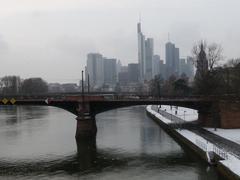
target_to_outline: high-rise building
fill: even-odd
[[[179,48],[177,48],[174,46],[176,45],[170,42],[167,42],[165,48],[166,46],[166,58],[167,74],[167,78],[171,76],[172,75],[178,76],[179,74]]]
[[[145,74],[144,79],[149,81],[150,80],[153,78],[153,60],[154,46],[153,39],[151,38],[147,38],[147,40],[145,42],[145,56],[146,54],[145,61]]]
[[[128,64],[128,81],[131,83],[137,83],[139,80],[139,64],[135,63],[132,63]]]
[[[161,74],[160,73],[160,56],[158,55],[154,55],[153,58],[153,78],[157,75]]]
[[[152,38],[147,38],[145,41],[145,37],[143,34],[141,30],[141,23],[139,23],[137,24],[138,40],[138,54],[139,72],[139,79],[142,83],[145,80],[151,80],[153,76],[153,63],[154,47],[154,43]]]
[[[166,79],[167,78],[166,71],[167,71],[166,64],[165,65],[163,60],[160,60],[160,74],[163,79]]]
[[[140,82],[141,81],[145,80],[144,79],[145,74],[146,70],[145,72],[146,67],[145,62],[146,55],[145,54],[145,37],[141,31],[141,23],[138,23],[137,25],[138,41],[138,55],[139,71],[140,75],[139,73]]]
[[[184,58],[180,58],[179,67],[179,75],[183,74],[183,73],[187,75],[186,70],[187,72],[187,68],[186,64],[187,66],[186,61]]]
[[[92,88],[98,88],[102,86],[104,82],[104,67],[103,58],[101,54],[97,53],[89,53],[87,56],[87,64],[86,71],[87,69],[87,74],[89,74],[89,78],[90,84]]]
[[[104,82],[105,84],[114,86],[116,84],[117,80],[117,61],[116,59],[112,59],[104,58]]]
[[[187,57],[187,62],[186,59],[182,58],[180,60],[179,71],[179,75],[185,74],[190,80],[192,80],[194,75],[194,71],[193,58],[191,57]]]
[[[122,65],[120,60],[118,60],[117,65],[117,83],[119,81],[119,77],[118,76],[119,72],[121,72],[121,67]]]

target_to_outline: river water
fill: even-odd
[[[100,114],[96,116],[98,130],[96,144],[92,147],[78,151],[74,137],[76,126],[75,116],[64,110],[52,107],[23,106],[19,107],[7,106],[0,106],[0,179],[102,179],[106,180],[129,179],[138,180],[142,179],[183,180],[210,180],[220,179],[215,169],[208,166],[193,154],[184,150],[156,124],[146,116],[144,106],[131,107],[113,110]]]

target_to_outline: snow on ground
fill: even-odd
[[[240,168],[239,163],[240,165],[240,160],[235,157],[230,155],[228,160],[224,160],[220,161],[221,163],[227,167],[233,172],[237,175],[240,176]]]
[[[176,116],[186,121],[193,121],[198,119],[198,114],[197,110],[195,110],[187,108],[175,106],[174,107],[173,105],[171,110],[171,106],[163,105],[162,104],[160,109],[174,115],[175,116]]]
[[[208,152],[212,151],[214,152],[224,159],[219,162],[223,164],[223,165],[227,167],[234,173],[239,176],[240,176],[240,159],[232,153],[224,151],[224,150],[209,142],[205,139],[198,135],[188,130],[182,130],[178,129],[177,132],[187,139],[200,148],[204,151],[206,152],[206,156],[208,159],[210,161]],[[223,135],[227,136],[230,138],[235,138],[232,136],[239,136],[240,130],[237,131],[233,130],[228,130],[218,129],[217,133],[222,136]],[[154,115],[156,117],[161,121],[167,124],[173,123],[170,120],[164,117],[152,109],[152,105],[148,106],[147,107],[147,111]],[[171,113],[171,110],[169,106],[168,107],[162,106],[161,110],[162,109],[165,110],[169,109],[169,113]],[[184,111],[186,111],[187,107],[182,109],[178,107],[178,109],[180,109]],[[190,117],[196,117],[194,112],[192,112],[193,115]],[[213,129],[207,128],[207,130],[213,131]],[[188,112],[190,115],[191,109]],[[215,132],[216,131],[212,132],[215,133]],[[173,107],[172,110],[174,109]],[[190,119],[192,118],[187,118]]]
[[[152,106],[150,105],[148,106],[147,107],[147,111],[149,112],[157,118],[162,120],[160,121],[162,121],[167,124],[171,124],[173,122],[160,114],[153,110],[152,111]]]
[[[236,143],[240,144],[240,129],[223,129],[217,128],[217,132],[216,130],[215,132],[213,128],[204,128],[207,130],[215,134],[227,139]]]

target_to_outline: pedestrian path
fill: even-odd
[[[228,152],[240,158],[240,145],[234,142],[208,131],[194,123],[189,122],[185,122],[184,120],[179,118],[174,115],[157,108],[157,106],[152,106],[152,109],[157,112],[158,112],[163,116],[169,119],[169,118],[174,122],[170,125],[179,128],[187,129],[193,132],[202,137],[213,144],[227,152]]]

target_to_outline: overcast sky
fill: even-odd
[[[240,5],[240,0],[0,0],[0,58],[1,66],[0,77],[7,75],[19,75],[23,78],[34,77],[42,77],[49,82],[76,82],[80,79],[81,71],[86,63],[86,55],[90,52],[98,52],[107,57],[113,57],[121,60],[123,64],[133,62],[137,62],[137,34],[136,25],[139,19],[139,14],[141,11],[142,27],[142,31],[146,36],[154,38],[155,48],[155,54],[159,54],[164,60],[165,45],[169,32],[171,41],[175,43],[180,49],[180,56],[184,57],[191,54],[191,49],[194,43],[202,39],[212,42],[220,43],[224,50],[225,59],[240,57],[240,13],[239,9]]]

